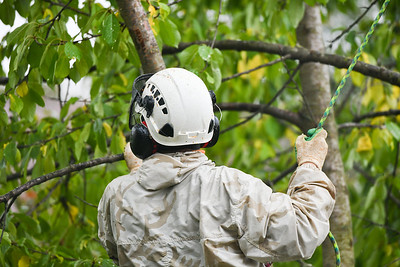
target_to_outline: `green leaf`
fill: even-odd
[[[66,56],[70,59],[75,59],[79,61],[80,60],[82,55],[80,50],[76,45],[71,42],[67,42],[65,45],[64,50]]]
[[[11,94],[9,95],[10,99],[10,109],[15,112],[19,114],[21,111],[23,107],[23,101],[17,96],[15,96]]]
[[[206,45],[202,45],[198,48],[198,52],[200,56],[203,60],[208,61],[206,62],[210,61],[211,57],[213,53],[213,49],[210,47]]]
[[[17,28],[7,36],[6,40],[8,45],[13,46],[11,45],[17,44],[22,40],[24,39],[25,35],[33,34],[32,33],[33,29],[37,26],[37,23],[35,22],[32,22],[24,24]],[[0,9],[1,11],[1,6]]]
[[[289,5],[288,6],[288,17],[291,24],[295,27],[297,27],[298,23],[299,23],[303,16],[305,7],[304,6],[304,2],[302,1],[295,0],[291,0]]]
[[[22,59],[25,58],[25,53],[27,49],[33,41],[33,39],[29,38],[30,39],[25,39],[23,43],[22,44],[18,46],[16,51],[17,53],[17,55],[14,61],[13,62],[13,69],[15,72],[18,68]]]
[[[37,44],[38,43],[34,42],[30,45],[29,50],[27,57],[27,60],[29,64],[30,64],[32,68],[36,68],[39,67],[41,59],[45,49],[45,46]]]
[[[315,5],[317,0],[304,0],[304,2],[311,6],[314,6]]]
[[[211,64],[211,68],[212,70],[213,76],[215,83],[213,90],[217,90],[220,86],[222,81],[222,76],[221,71],[218,65],[213,61]]]
[[[22,98],[23,104],[23,108],[20,114],[22,118],[24,118],[28,120],[29,122],[33,122],[35,117],[36,105],[35,101],[37,100],[33,97],[37,96],[35,92],[29,92],[29,94]]]
[[[141,62],[139,56],[135,47],[134,46],[133,42],[130,40],[127,41],[128,51],[128,60],[131,61],[129,62],[135,66],[135,67],[140,68],[141,64]]]
[[[60,120],[63,120],[68,113],[70,105],[75,103],[80,99],[76,97],[73,97],[67,101],[62,108],[60,114]]]
[[[0,4],[0,20],[3,21],[4,24],[8,25],[13,26],[15,18],[15,11],[12,5],[10,0],[4,0],[3,3]]]
[[[170,7],[166,4],[161,2],[157,3],[159,4],[160,12],[161,17],[164,19],[170,14]]]
[[[14,141],[12,141],[5,147],[4,152],[4,156],[6,160],[6,161],[10,163],[10,165],[14,166],[16,164],[17,146],[16,142]]]
[[[196,56],[198,51],[198,45],[192,45],[182,51],[179,56],[181,63],[185,66],[190,65]]]
[[[30,7],[30,0],[19,0],[15,1],[15,8],[22,17],[27,17],[29,13]]]
[[[80,136],[80,140],[83,140],[81,141],[86,142],[88,139],[90,134],[91,128],[91,123],[86,123],[82,131]]]
[[[113,47],[115,44],[117,40],[120,33],[120,26],[118,20],[114,14],[110,14],[105,18],[102,30],[102,36],[105,41],[109,46]]]
[[[104,20],[104,16],[108,13],[108,10],[104,8],[98,11],[92,16],[90,18],[86,24],[85,27],[82,28],[81,32],[83,33],[87,33],[93,26],[95,20],[99,20],[102,21]]]
[[[60,53],[59,51],[59,57],[56,63],[55,70],[55,77],[59,79],[62,79],[68,76],[70,72],[70,62],[69,64],[70,59],[64,54],[66,53]]]
[[[168,19],[164,19],[166,20],[160,20],[159,23],[160,29],[159,33],[164,43],[165,44],[170,46],[177,47],[181,40],[181,36],[176,25],[170,20]]]
[[[58,58],[58,54],[55,47],[53,46],[51,41],[46,47],[40,62],[40,72],[45,79],[49,82],[51,83],[53,82],[55,69],[56,62]]]
[[[392,122],[388,122],[387,121],[386,126],[389,131],[397,141],[400,141],[400,127],[396,124]]]

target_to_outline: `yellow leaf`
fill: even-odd
[[[47,150],[48,146],[46,145],[44,145],[40,147],[40,151],[41,151],[43,157],[45,157],[47,153]]]
[[[392,86],[392,91],[393,95],[392,97],[396,99],[398,99],[400,95],[400,87],[392,85],[394,86]]]
[[[155,17],[157,14],[157,12],[154,6],[152,5],[151,4],[148,8],[148,10],[150,14],[151,17]]]
[[[262,146],[263,142],[261,139],[256,139],[254,142],[254,147],[256,150],[260,150]]]
[[[23,82],[18,86],[16,90],[17,94],[21,97],[23,97],[28,94],[28,89],[27,82],[25,81]]]
[[[30,265],[30,260],[28,256],[25,255],[21,257],[18,262],[18,267],[29,267]]]
[[[44,13],[43,18],[45,18],[49,16],[50,21],[54,17],[52,11],[49,9],[45,9]]]
[[[362,87],[364,80],[365,76],[357,72],[353,71],[350,74],[351,80],[352,78],[352,82],[355,86],[359,87]]]
[[[128,81],[126,77],[123,73],[119,73],[119,76],[123,82],[123,85],[126,86],[128,85]]]
[[[88,219],[86,221],[91,227],[95,227],[95,224],[93,223],[94,222]]]
[[[238,63],[237,68],[238,72],[240,73],[246,71],[246,65],[247,57],[246,52],[243,51],[239,54],[241,54],[241,58]],[[244,77],[243,75],[242,77]]]
[[[103,122],[103,127],[105,131],[107,136],[110,137],[112,134],[112,129],[110,125],[106,122]]]
[[[74,222],[77,215],[78,215],[79,211],[78,207],[75,206],[69,203],[68,202],[68,207],[69,213],[71,217],[73,222]]]
[[[264,69],[262,68],[258,69],[258,70],[250,72],[250,81],[253,87],[257,86],[264,75]],[[262,55],[258,54],[257,55],[250,59],[248,63],[248,68],[249,70],[257,67],[264,63],[268,63],[263,61]]]
[[[366,132],[363,136],[358,139],[357,147],[356,151],[359,152],[364,152],[371,151],[372,149],[372,143],[370,138],[368,134]]]
[[[157,32],[155,28],[155,23],[153,19],[154,18],[150,16],[148,20],[149,22],[149,24],[152,30],[154,35],[157,36]]]
[[[21,153],[19,149],[17,147],[16,154],[15,158],[16,162],[20,162],[21,160]]]
[[[398,44],[396,44],[392,46],[391,49],[392,56],[394,56],[396,58],[400,50],[400,45]]]
[[[126,139],[124,135],[122,130],[120,130],[119,133],[119,144],[121,151],[124,151],[124,149],[126,145]]]
[[[374,80],[371,84],[371,86],[367,85],[367,90],[362,99],[362,105],[366,106],[371,102],[373,102],[378,105],[380,104],[383,99],[384,101],[384,90],[382,82],[377,80]]]
[[[284,135],[285,137],[289,139],[291,145],[292,144],[294,145],[297,138],[297,136],[293,131],[288,128],[286,128]]]

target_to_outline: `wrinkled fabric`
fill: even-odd
[[[329,218],[334,206],[335,192],[334,186],[322,171],[299,166],[291,178],[287,194],[275,193],[259,179],[235,169],[223,166],[217,167],[202,152],[194,151],[185,153],[165,154],[155,154],[143,161],[143,165],[134,173],[116,178],[106,188],[98,206],[99,237],[110,257],[121,266],[263,266],[262,263],[309,258],[326,237],[329,231]]]

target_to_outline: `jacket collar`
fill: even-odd
[[[138,179],[138,183],[143,186],[147,190],[157,190],[169,187],[179,183],[185,179],[188,175],[190,173],[201,165],[207,165],[214,166],[214,163],[209,160],[205,154],[199,151],[191,151],[187,152],[181,152],[165,154],[157,153],[144,160],[143,165],[137,170]]]

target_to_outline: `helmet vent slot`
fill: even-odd
[[[174,131],[172,126],[170,125],[172,124],[167,123],[159,130],[159,134],[167,137],[173,137],[174,135]]]

